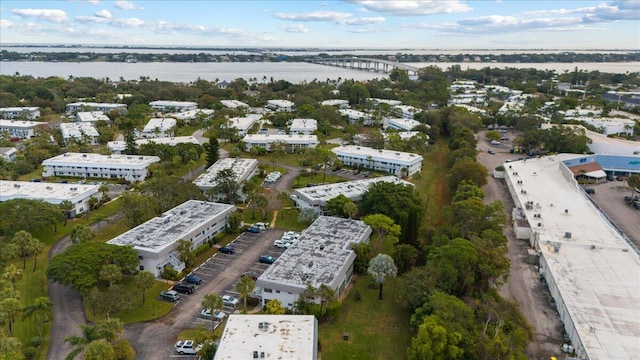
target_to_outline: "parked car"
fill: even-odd
[[[275,260],[275,258],[270,255],[262,255],[259,257],[259,261],[260,263],[273,264]]]
[[[255,272],[251,271],[249,271],[242,274],[241,273],[241,277],[248,277],[255,281],[257,280],[259,275]]]
[[[238,299],[230,295],[223,295],[222,298],[224,306],[229,307],[235,308],[238,305],[239,301]]]
[[[584,191],[588,194],[595,194],[595,189],[591,188],[585,188]]]
[[[489,148],[488,153],[493,155],[496,153],[492,150],[490,149]]]
[[[261,222],[257,222],[252,225],[253,226],[258,227],[260,231],[261,230],[265,230],[267,229],[269,225],[265,223]]]
[[[246,231],[252,233],[258,233],[260,232],[260,228],[256,226],[253,225],[249,227]]]
[[[219,247],[219,252],[225,254],[233,254],[235,253],[235,249],[234,246],[230,245],[226,245],[228,246],[224,246],[220,248]]]
[[[275,247],[282,248],[287,248],[290,246],[291,242],[288,242],[281,239],[277,239],[279,240],[275,240],[274,245]]]
[[[218,309],[214,310],[213,316],[212,315],[210,311],[210,309],[203,309],[200,314],[201,317],[205,319],[210,319],[213,317],[214,320],[215,321],[222,322],[226,317],[226,313],[223,312],[219,310]]]
[[[197,285],[201,284],[203,281],[203,279],[196,275],[195,275],[191,274],[193,275],[189,275],[183,280],[187,283]]]
[[[194,292],[196,288],[196,286],[192,284],[181,282],[180,283],[174,284],[172,288],[175,291],[185,294],[190,294]]]
[[[197,343],[197,346],[193,340],[179,340],[175,345],[175,351],[182,355],[188,354],[191,355],[195,355],[196,353],[202,349],[202,345]]]
[[[180,296],[178,292],[173,290],[166,290],[168,291],[163,291],[160,293],[160,297],[161,299],[170,301],[174,302],[179,300],[180,298]]]
[[[501,144],[500,141],[496,140],[492,140],[491,143],[493,145],[499,145]]]

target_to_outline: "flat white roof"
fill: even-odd
[[[297,196],[310,204],[317,204],[324,205],[329,200],[341,194],[354,201],[359,201],[372,184],[383,182],[387,182],[398,183],[415,187],[412,183],[402,180],[395,176],[384,176],[382,177],[370,178],[345,182],[321,185],[297,189],[293,192],[292,197]]]
[[[340,286],[334,283],[348,260],[355,259],[355,253],[351,249],[351,245],[361,242],[368,242],[372,230],[364,221],[327,216],[320,216],[306,229],[301,233],[299,239],[294,243],[259,277],[258,282],[264,281],[298,288],[306,288],[309,283],[316,288],[323,284],[330,286]]]
[[[317,349],[317,321],[313,315],[265,315],[261,314],[245,315],[231,314],[227,320],[225,328],[215,355],[214,360],[225,360],[254,359],[253,352],[264,353],[264,359],[309,360],[315,360]]]
[[[243,138],[243,142],[248,143],[267,143],[280,142],[290,144],[307,144],[318,143],[318,139],[316,135],[296,134],[248,134]]]
[[[348,100],[338,99],[329,99],[331,100],[326,100],[321,102],[321,105],[326,106],[334,106],[345,105],[349,105],[349,101]]]
[[[14,120],[0,119],[0,127],[15,128],[22,128],[26,129],[30,128],[34,128],[38,126],[48,124],[45,122],[40,122],[21,120]]]
[[[223,106],[227,108],[234,109],[244,107],[249,107],[249,105],[245,103],[238,100],[222,100],[220,101]]]
[[[106,115],[101,111],[94,111],[90,112],[77,112],[76,117],[77,121],[84,122],[92,122],[101,120],[108,121],[110,120],[108,116]]]
[[[383,103],[392,106],[400,105],[401,103],[401,101],[397,100],[386,99],[376,98],[368,98],[367,100],[378,104]]]
[[[196,117],[200,114],[204,114],[202,115],[208,116],[212,115],[214,112],[214,110],[208,109],[191,109],[193,110],[189,110],[177,113],[168,114],[167,116],[169,116],[178,119],[185,120],[196,119]]]
[[[317,125],[318,123],[316,119],[314,119],[294,118],[289,128],[293,131],[314,131],[317,129]]]
[[[590,150],[597,154],[626,155],[634,155],[640,154],[640,142],[617,138],[612,138],[602,134],[585,129],[585,133],[588,138],[592,140],[592,144],[587,144]]]
[[[190,107],[197,106],[197,103],[195,102],[172,101],[165,100],[159,100],[157,101],[153,101],[148,104],[153,107],[155,106],[166,107],[173,107],[177,108],[184,107]]]
[[[350,117],[351,118],[365,118],[370,117],[370,115],[360,111],[352,109],[339,109],[338,111],[341,115]]]
[[[65,139],[74,138],[81,139],[85,136],[88,136],[92,138],[100,136],[98,132],[95,128],[92,123],[88,122],[76,122],[72,123],[60,123],[60,129],[62,134],[62,138]]]
[[[401,111],[410,113],[414,113],[414,114],[422,112],[423,110],[419,108],[413,107],[415,106],[405,105],[397,105],[393,107],[401,110]]]
[[[126,108],[127,106],[126,104],[114,103],[106,103],[86,102],[73,102],[75,103],[70,103],[65,106],[70,107],[85,107],[104,108]]]
[[[137,146],[143,145],[151,143],[166,145],[175,146],[176,144],[183,143],[200,144],[196,138],[192,136],[179,136],[177,137],[165,137],[146,139],[140,139],[134,140]],[[113,151],[123,151],[126,147],[126,141],[111,141],[107,143],[107,147]]]
[[[539,233],[538,243],[541,254],[555,282],[590,359],[635,359],[640,352],[640,260],[637,254],[613,228],[579,188],[563,161],[584,157],[584,155],[562,154],[554,156],[504,163],[509,181],[514,187],[518,202],[523,205],[528,201],[532,202],[531,209],[522,208],[534,231]]]
[[[118,168],[135,167],[143,168],[148,166],[152,163],[159,162],[160,158],[156,156],[128,155],[119,155],[115,154],[111,155],[104,155],[92,153],[65,153],[54,157],[44,160],[42,164],[44,166],[71,166],[100,167],[109,166]]]
[[[400,118],[387,118],[386,122],[388,126],[394,126],[394,127],[403,129],[407,130],[411,130],[421,124],[420,122],[412,119]]]
[[[216,184],[215,179],[217,175],[221,170],[231,168],[235,175],[235,180],[239,183],[248,178],[258,165],[258,159],[236,158],[224,158],[217,161],[195,180],[192,182],[197,186],[201,188],[213,188]]]
[[[397,134],[400,138],[402,140],[408,140],[414,137],[420,135],[424,135],[426,139],[430,139],[428,135],[419,131],[395,131],[393,132],[382,132],[382,135],[385,140],[388,140],[390,134]]]
[[[243,117],[234,117],[229,119],[227,123],[229,127],[230,126],[242,131],[245,131],[252,127],[254,123],[262,118],[262,114],[248,114]]]
[[[151,118],[142,131],[150,133],[153,132],[157,127],[162,133],[170,129],[177,124],[177,120],[173,118]]]
[[[1,109],[0,107],[0,112],[15,112],[30,111],[28,112],[38,111],[39,109],[39,107],[2,107]]]
[[[294,106],[294,103],[288,100],[283,100],[277,99],[275,100],[268,100],[268,104],[282,108],[289,108]]]
[[[63,201],[75,199],[79,196],[83,197],[87,197],[98,192],[99,185],[68,184],[58,183],[14,181],[8,181],[0,180],[0,202],[15,199],[43,200],[50,203],[57,204]]]
[[[203,224],[222,213],[234,207],[233,205],[194,200],[189,200],[167,211],[160,216],[154,218],[108,241],[109,244],[122,245],[131,245],[136,249],[141,249],[149,251],[158,252],[179,240],[182,239],[197,227]]]
[[[420,155],[406,152],[392,151],[394,150],[378,149],[354,145],[348,145],[332,148],[331,150],[339,156],[346,156],[369,157],[369,156],[375,160],[383,160],[392,161],[396,163],[412,163],[418,161],[422,161],[423,157]]]

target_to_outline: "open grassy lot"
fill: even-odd
[[[293,188],[298,188],[305,187],[309,184],[331,183],[335,183],[344,181],[346,179],[334,176],[329,168],[325,174],[322,170],[313,175],[306,176],[298,175],[294,180],[292,184]]]
[[[418,176],[414,175],[409,181],[413,182],[420,197],[427,208],[423,225],[436,224],[440,222],[441,211],[442,207],[450,202],[451,195],[449,189],[446,174],[446,168],[449,151],[446,140],[440,139],[430,148],[430,151],[423,155],[424,159],[421,173]]]
[[[369,276],[361,275],[356,280],[354,276],[354,283],[347,297],[342,303],[339,315],[328,324],[320,324],[319,329],[320,350],[323,360],[366,359],[406,359],[406,350],[410,343],[411,336],[409,328],[409,312],[401,308],[394,295],[397,291],[396,281],[392,279],[384,284],[384,300],[378,300],[378,288],[372,289],[368,287]],[[343,333],[349,333],[349,341],[343,340]]]

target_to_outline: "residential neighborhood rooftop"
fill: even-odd
[[[215,179],[220,171],[224,169],[232,169],[234,173],[236,182],[239,183],[248,178],[258,165],[258,159],[236,158],[223,158],[216,161],[213,165],[206,169],[207,170],[192,182],[200,188],[213,188],[216,184]]]
[[[323,204],[339,195],[343,195],[354,201],[359,201],[372,184],[383,182],[389,182],[407,185],[415,187],[412,183],[402,180],[395,176],[385,176],[381,177],[371,178],[342,182],[296,189],[291,196],[299,197],[303,199],[309,204]]]
[[[333,148],[331,150],[336,153],[341,154],[351,154],[363,156],[369,156],[374,157],[378,159],[388,159],[396,161],[401,161],[410,162],[418,158],[422,158],[421,156],[416,154],[405,152],[401,152],[392,150],[380,149],[376,149],[368,147],[353,145],[346,145]]]
[[[15,199],[48,200],[48,202],[57,203],[67,200],[73,199],[79,195],[91,192],[96,193],[98,192],[99,185],[72,184],[40,182],[18,181],[10,181],[0,180],[0,202]]]
[[[109,155],[104,155],[92,153],[66,153],[44,160],[42,165],[62,164],[66,163],[83,164],[88,167],[93,165],[97,166],[112,165],[137,166],[147,166],[152,163],[160,161],[160,158],[155,156],[129,155],[119,155],[115,154]]]
[[[48,124],[45,122],[41,122],[22,120],[16,120],[0,119],[0,127],[24,128],[32,128],[38,126]]]

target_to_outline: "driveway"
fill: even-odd
[[[232,255],[216,254],[201,266],[193,272],[205,280],[192,295],[183,295],[172,311],[163,318],[150,322],[127,325],[125,336],[130,342],[136,351],[136,359],[167,359],[177,356],[172,346],[175,342],[180,331],[197,327],[201,325],[209,326],[210,322],[199,319],[199,314],[202,308],[200,304],[207,293],[214,292],[220,295],[238,295],[235,291],[235,284],[243,272],[251,270],[260,274],[269,266],[258,263],[258,259],[261,254],[269,254],[278,257],[284,250],[273,247],[273,242],[282,236],[283,230],[268,229],[260,234],[245,233],[234,240],[232,244],[236,247],[236,253]],[[234,310],[225,308],[226,313]],[[196,358],[188,356],[183,358]]]

